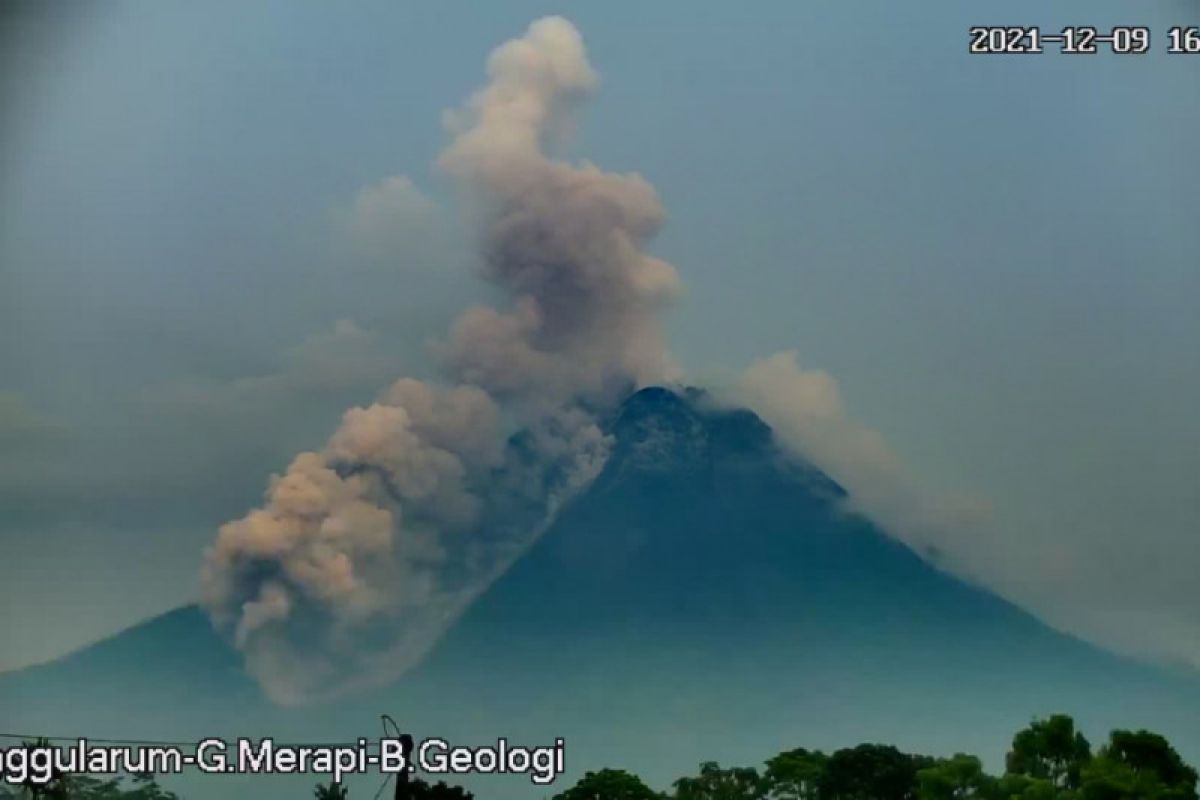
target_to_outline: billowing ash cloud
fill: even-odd
[[[597,85],[578,32],[562,18],[545,18],[491,53],[487,85],[449,118],[452,140],[438,163],[458,184],[477,224],[485,278],[508,294],[507,307],[468,309],[437,348],[446,379],[444,386],[400,378],[373,405],[350,409],[322,451],[298,454],[283,475],[272,478],[262,507],[222,527],[203,568],[204,603],[219,626],[228,631],[267,691],[280,702],[297,702],[396,677],[419,660],[454,619],[538,535],[560,504],[592,479],[603,466],[610,443],[596,424],[596,414],[638,385],[664,379],[670,368],[655,315],[678,290],[675,269],[641,249],[662,223],[664,212],[652,187],[639,176],[608,174],[589,164],[575,166],[546,156],[546,144],[562,134],[572,107]]]
[[[512,294],[515,305],[506,314],[483,308],[470,309],[456,324],[443,353],[456,372],[502,397],[562,401],[576,396],[600,401],[628,388],[630,380],[659,379],[668,367],[654,312],[678,290],[678,279],[673,267],[642,252],[642,245],[662,224],[664,212],[652,187],[638,175],[612,175],[587,164],[578,167],[546,158],[541,147],[564,123],[571,105],[594,86],[596,78],[586,60],[578,33],[566,20],[551,17],[533,24],[524,38],[507,43],[493,53],[487,66],[491,82],[449,121],[457,136],[439,164],[465,186],[487,220],[482,240],[487,278]]]

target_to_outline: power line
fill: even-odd
[[[389,733],[388,729],[389,723],[395,731],[398,739],[400,735],[400,730],[394,719],[386,713],[381,715],[381,723],[385,737]],[[372,800],[379,800],[389,783],[393,779],[393,775],[387,773],[383,778],[374,795]]]

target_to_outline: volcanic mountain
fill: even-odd
[[[751,412],[716,408],[701,392],[647,388],[631,396],[608,423],[616,445],[603,471],[519,560],[479,598],[420,665],[391,686],[299,709],[274,708],[241,669],[239,658],[196,608],[178,609],[50,664],[0,676],[0,729],[35,734],[188,740],[208,735],[272,736],[281,741],[348,741],[377,734],[379,713],[389,713],[419,737],[436,735],[456,743],[487,744],[502,736],[531,745],[566,739],[568,778],[606,766],[629,768],[659,786],[708,759],[751,765],[794,745],[830,749],[869,740],[936,754],[978,752],[997,765],[1012,733],[1036,715],[1070,712],[1095,739],[1112,727],[1148,727],[1169,736],[1191,760],[1200,755],[1200,680],[1117,657],[1048,627],[1022,609],[938,568],[846,506],[846,491],[813,465],[779,447],[771,430]],[[189,797],[295,796],[297,781],[192,776],[180,785]],[[485,797],[531,797],[551,794],[521,778],[461,778]],[[352,797],[374,792],[377,777],[351,782]]]

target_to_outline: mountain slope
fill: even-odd
[[[814,467],[778,449],[769,428],[750,412],[713,410],[700,393],[646,389],[629,398],[609,425],[616,444],[604,471],[514,566],[483,595],[418,668],[393,685],[338,702],[296,710],[271,708],[240,670],[235,656],[194,609],[174,612],[53,664],[0,677],[0,722],[5,729],[184,739],[214,733],[328,740],[374,734],[378,713],[390,712],[416,733],[468,743],[491,743],[500,735],[531,744],[566,737],[570,773],[609,765],[629,767],[660,784],[706,758],[753,763],[787,746],[832,747],[871,739],[936,753],[970,750],[998,762],[1010,734],[1036,714],[1071,712],[1097,737],[1109,726],[1145,726],[1166,732],[1191,759],[1200,756],[1200,683],[1125,661],[1050,629],[1008,602],[941,572],[866,520],[844,511],[844,490]],[[525,779],[475,779],[490,796],[532,796]],[[200,796],[238,796],[228,778],[210,778],[194,784]]]
[[[663,752],[752,761],[791,742],[819,746],[873,739],[944,752],[965,748],[1000,758],[1008,736],[1033,715],[1066,709],[1094,728],[1117,724],[1160,727],[1189,748],[1200,742],[1192,713],[1200,707],[1197,686],[1119,659],[1051,629],[1002,599],[941,572],[864,519],[844,513],[842,489],[814,468],[779,451],[764,423],[750,413],[704,410],[704,398],[651,389],[630,398],[613,426],[618,445],[602,476],[462,620],[412,679],[447,679],[468,686],[473,664],[488,664],[519,686],[512,702],[497,709],[510,719],[535,716],[537,706],[557,709],[560,729],[572,715],[591,721],[596,730],[576,734],[594,752],[607,752],[606,732],[634,725],[657,744],[639,766],[650,771]]]

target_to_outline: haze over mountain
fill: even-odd
[[[51,664],[0,676],[2,730],[34,734],[187,740],[206,735],[274,736],[279,741],[346,741],[377,734],[379,713],[390,713],[419,737],[437,734],[457,743],[485,744],[501,736],[532,745],[566,738],[568,778],[606,765],[630,768],[659,784],[707,759],[752,764],[788,746],[831,747],[873,739],[933,753],[978,752],[998,763],[1011,733],[1034,716],[1065,710],[1093,734],[1112,726],[1149,727],[1167,734],[1190,760],[1200,755],[1199,680],[1127,661],[1051,629],[1012,604],[939,570],[865,518],[846,512],[846,492],[814,465],[782,449],[769,428],[750,411],[719,408],[701,391],[646,388],[629,397],[603,425],[615,443],[602,473],[504,575],[479,597],[414,670],[389,686],[297,708],[274,707],[242,669],[240,657],[196,608],[181,608]],[[194,797],[255,796],[294,796],[301,780],[191,776],[166,780]],[[463,779],[492,797],[532,797],[540,791],[521,777]],[[375,789],[375,777],[352,780],[352,797]]]

